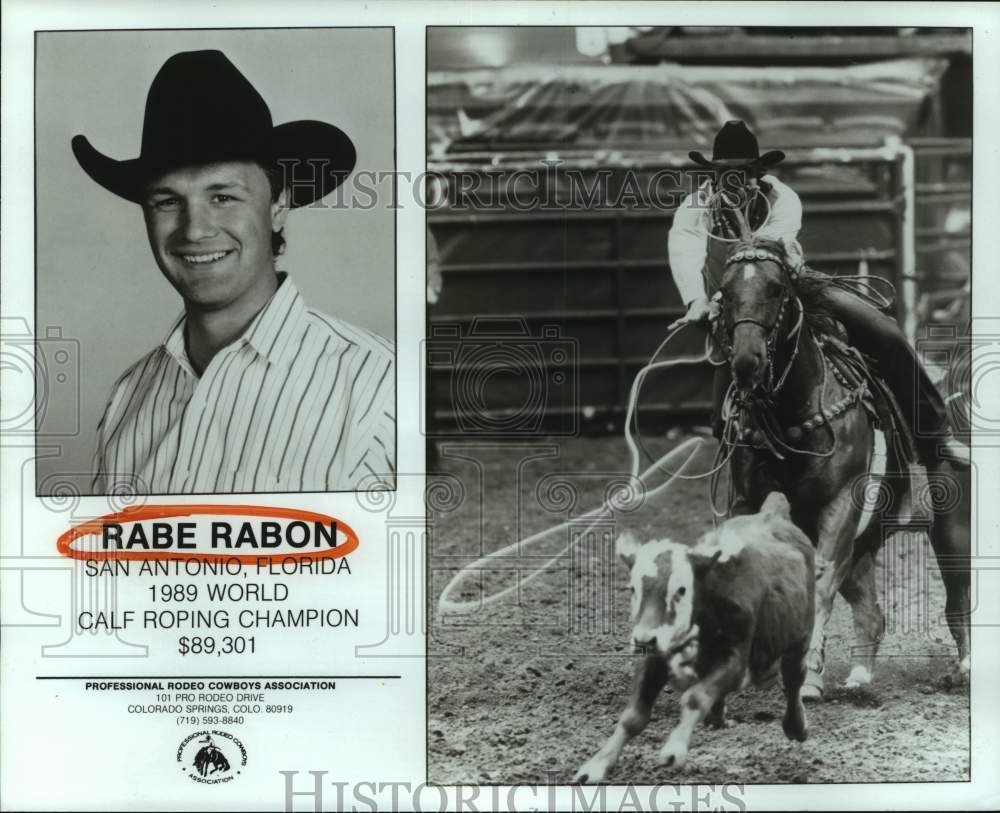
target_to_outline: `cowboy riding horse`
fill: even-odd
[[[712,160],[692,151],[691,159],[714,172],[679,208],[670,235],[671,269],[688,311],[676,324],[709,324],[717,363],[713,428],[730,462],[730,514],[755,513],[768,493],[779,489],[789,498],[792,518],[816,546],[816,615],[802,694],[807,698],[822,697],[825,629],[838,590],[852,606],[857,644],[848,687],[868,683],[885,624],[877,601],[875,557],[884,538],[902,526],[922,520],[940,565],[947,595],[945,615],[958,648],[961,671],[969,669],[969,451],[951,436],[944,402],[878,294],[868,285],[818,272],[805,266],[796,240],[802,209],[795,192],[766,171],[785,157],[777,150],[760,155],[755,137],[743,122],[728,122],[717,135]],[[878,454],[877,431],[885,437],[885,455]],[[888,468],[881,478],[875,470],[881,457]]]

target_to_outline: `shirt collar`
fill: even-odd
[[[245,344],[251,346],[261,358],[271,363],[287,364],[297,356],[302,337],[307,328],[307,308],[295,285],[285,272],[278,272],[279,285],[272,296],[251,322],[243,334],[222,350],[219,354],[229,352]],[[162,344],[163,349],[185,369],[193,374],[193,370],[187,357],[184,335],[185,317],[182,313],[171,327]]]

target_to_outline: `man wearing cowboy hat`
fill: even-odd
[[[267,103],[237,68],[219,50],[176,53],[161,67],[148,92],[139,158],[121,161],[104,156],[81,134],[72,138],[72,151],[83,170],[102,187],[141,206],[154,260],[184,302],[184,311],[161,344],[130,367],[116,382],[99,427],[94,492],[101,495],[123,487],[141,493],[335,491],[392,486],[395,442],[394,349],[388,341],[344,321],[308,309],[289,276],[275,267],[284,244],[283,227],[289,210],[311,204],[333,191],[353,170],[357,154],[349,137],[332,124],[305,120],[274,126]]]
[[[728,121],[716,135],[711,161],[698,151],[688,153],[694,163],[713,170],[715,176],[685,198],[675,214],[667,243],[672,276],[688,311],[670,326],[714,320],[719,307],[708,295],[718,289],[731,240],[738,235],[730,215],[735,206],[745,210],[755,235],[784,242],[790,262],[798,268],[803,263],[797,236],[801,226],[802,206],[796,192],[766,171],[781,162],[786,155],[779,149],[760,154],[756,137],[742,120]],[[879,361],[879,372],[910,419],[922,459],[930,465],[942,459],[968,464],[969,450],[951,435],[945,403],[894,319],[839,285],[821,287],[822,306],[845,326],[851,342]],[[719,430],[721,400],[729,383],[728,368],[716,368],[714,427]]]

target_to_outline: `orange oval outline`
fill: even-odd
[[[237,559],[241,564],[256,564],[263,560],[281,561],[288,558],[338,558],[353,552],[360,545],[358,535],[348,524],[331,516],[307,510],[253,505],[209,504],[170,504],[128,507],[119,512],[105,515],[74,526],[59,536],[56,549],[60,555],[79,560],[102,560],[117,559],[134,561],[149,560],[191,560],[212,561]],[[77,538],[101,533],[106,523],[126,524],[149,519],[161,519],[208,514],[231,516],[260,516],[316,522],[333,523],[348,536],[347,542],[332,548],[315,551],[262,554],[212,554],[197,550],[190,553],[175,550],[153,550],[149,551],[115,550],[90,552],[73,549],[71,545]]]

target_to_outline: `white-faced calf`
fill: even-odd
[[[574,781],[592,783],[604,781],[626,742],[646,728],[656,696],[668,681],[680,694],[680,719],[660,752],[660,763],[678,768],[685,763],[693,730],[700,720],[719,727],[724,724],[726,695],[751,683],[766,682],[779,662],[786,698],[783,728],[787,737],[801,741],[807,737],[805,710],[799,696],[814,618],[814,552],[808,538],[789,519],[789,503],[781,493],[771,493],[758,514],[734,517],[703,537],[693,548],[664,539],[641,544],[628,533],[618,538],[618,553],[630,569],[633,646],[646,653],[636,669],[633,695],[613,734],[599,751],[579,769]]]

